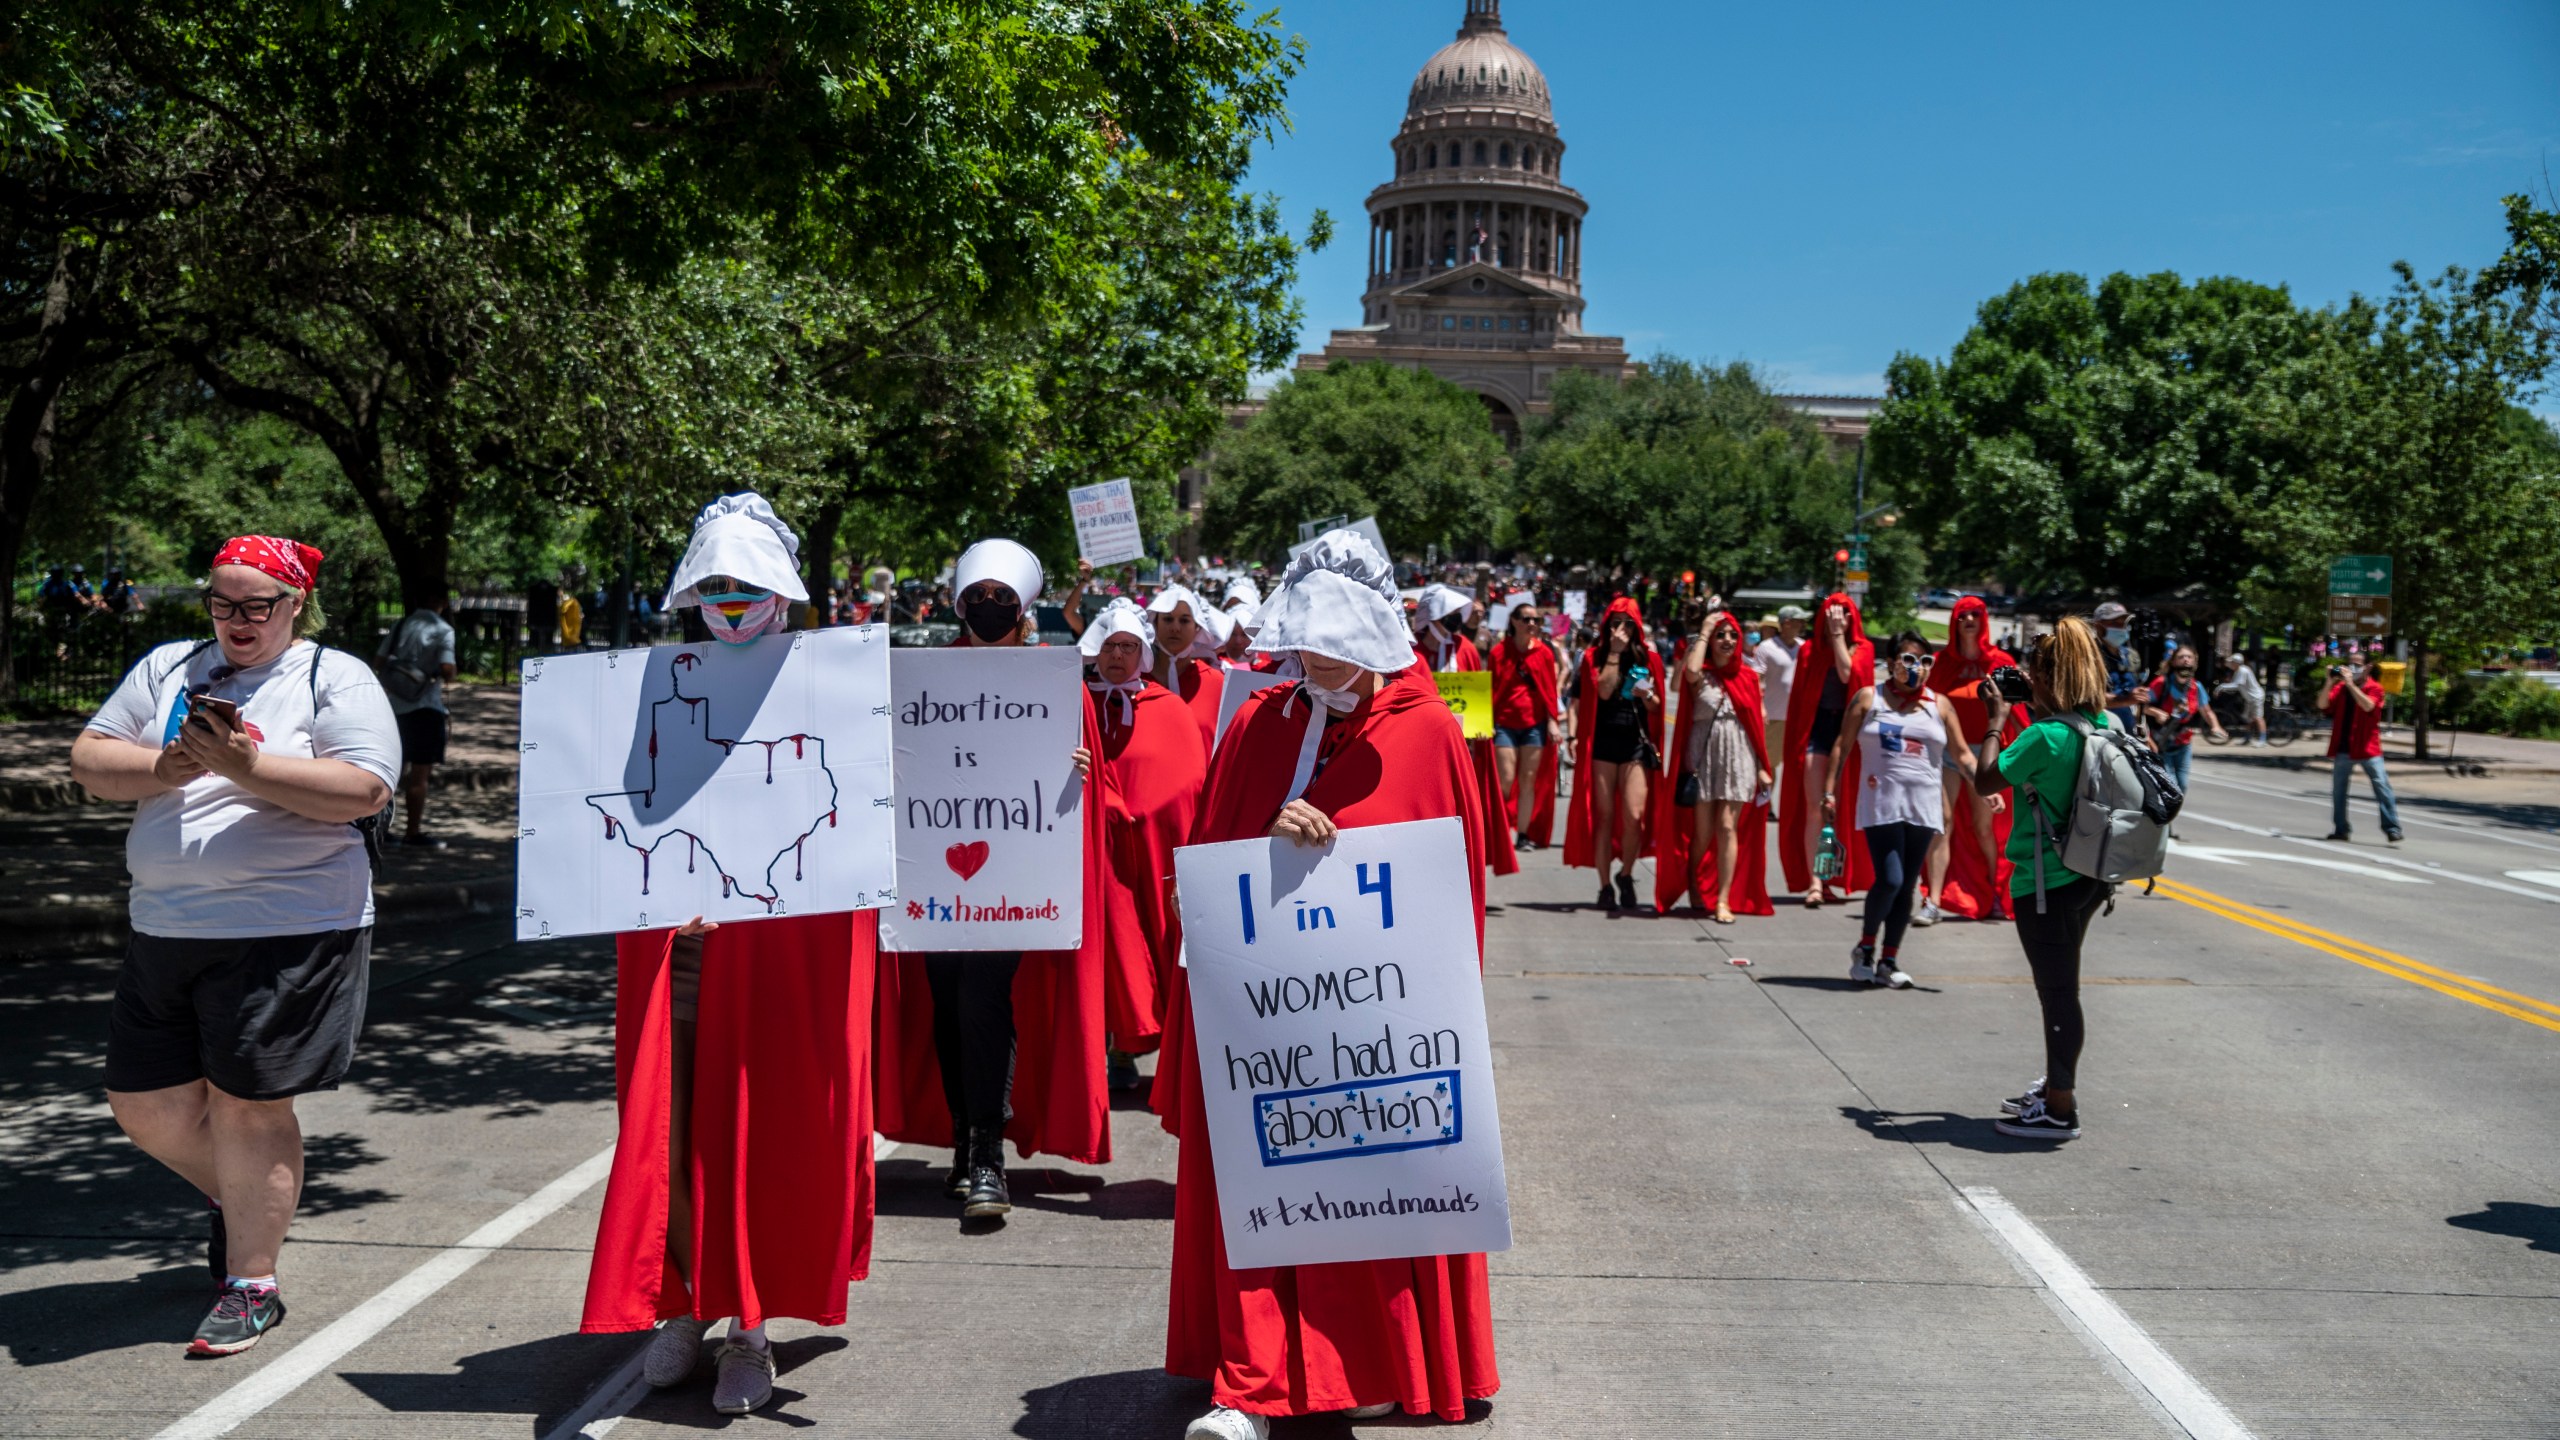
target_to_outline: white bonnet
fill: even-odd
[[[665,610],[699,605],[698,583],[707,576],[724,575],[767,589],[793,601],[807,601],[808,594],[798,572],[799,539],[763,496],[749,490],[720,497],[699,512],[692,537],[661,605]]]

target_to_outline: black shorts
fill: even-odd
[[[128,944],[111,1009],[106,1064],[108,1090],[143,1093],[203,1079],[237,1099],[272,1100],[336,1087],[348,1069],[363,1021],[369,977],[370,926],[339,931],[233,939],[161,937],[135,933]]]
[[[441,764],[445,760],[450,721],[447,712],[429,708],[399,713],[395,718],[402,745],[404,766]]]
[[[1830,754],[1839,736],[1844,717],[1844,710],[1824,708],[1817,710],[1810,727],[1806,747],[1806,754]]]
[[[1642,729],[1631,727],[1601,728],[1593,737],[1591,755],[1594,763],[1623,764],[1633,763],[1639,758],[1646,735]]]

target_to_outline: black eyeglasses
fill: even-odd
[[[203,604],[210,617],[219,622],[227,622],[237,618],[261,624],[271,619],[277,606],[290,597],[284,592],[268,596],[237,600],[209,593],[203,597]]]

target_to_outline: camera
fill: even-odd
[[[1986,678],[2005,703],[2024,704],[2031,700],[2032,688],[2026,672],[2013,664],[1991,668]]]

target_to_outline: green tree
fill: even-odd
[[[2548,337],[2560,342],[2560,213],[2536,204],[2529,195],[2506,196],[2504,203],[2511,245],[2498,262],[2480,275],[2480,284],[2486,291],[2507,293],[2516,301],[2522,313]]]
[[[1376,516],[1382,533],[1400,552],[1481,543],[1492,538],[1507,458],[1478,397],[1427,372],[1380,363],[1338,365],[1283,381],[1249,425],[1220,439],[1211,453],[1202,540],[1212,550],[1273,556],[1296,541],[1300,523],[1335,515]]]
[[[2229,278],[2184,282],[2174,274],[2111,275],[2093,288],[2081,275],[2035,275],[1982,305],[1975,323],[1944,362],[1905,353],[1887,369],[1888,397],[1870,436],[1870,464],[1902,500],[1942,574],[1991,577],[2028,588],[2143,596],[2184,594],[2223,615],[2272,562],[2250,540],[2250,518],[2295,461],[2288,437],[2263,425],[2259,391],[2279,366],[2318,347],[2317,329],[2282,289]]]
[[[1837,576],[1832,557],[1852,526],[1852,477],[1810,418],[1782,404],[1746,363],[1713,368],[1664,354],[1622,383],[1580,371],[1558,377],[1551,414],[1534,422],[1520,455],[1514,485],[1526,543],[1549,554],[1661,576],[1695,569],[1710,590],[1728,593],[1746,584],[1777,579],[1827,589]],[[1872,595],[1890,612],[1918,579],[1918,553],[1905,537],[1887,530],[1871,548]]]

